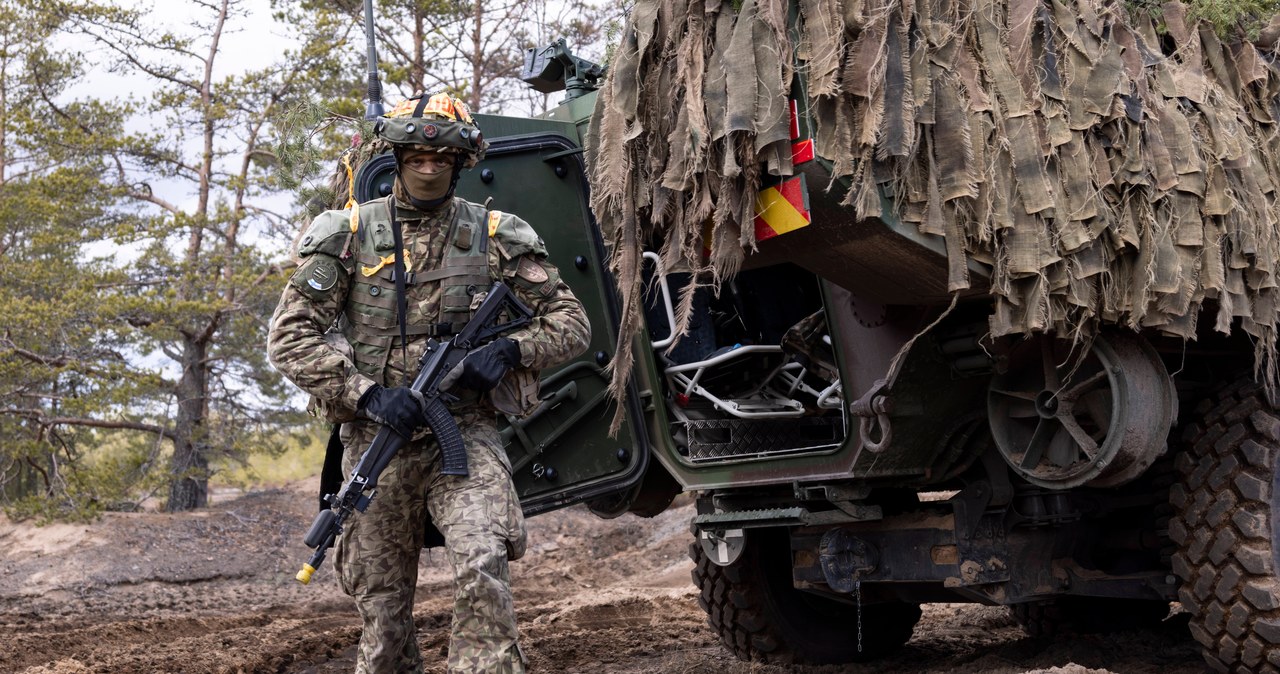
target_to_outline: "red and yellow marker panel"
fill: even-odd
[[[758,193],[755,206],[755,237],[757,241],[763,241],[808,225],[811,221],[811,215],[808,204],[806,184],[803,174],[788,179],[777,185],[766,188]]]

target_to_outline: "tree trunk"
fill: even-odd
[[[481,0],[476,0],[474,6],[474,23],[472,27],[472,52],[471,56],[472,74],[472,86],[470,90],[470,97],[469,106],[472,111],[479,111],[483,93],[484,58],[482,24],[485,11],[485,3]]]
[[[167,510],[171,512],[185,511],[207,506],[209,466],[204,435],[207,404],[207,343],[184,338],[182,358],[183,371],[178,384],[178,409],[174,430],[175,436]]]
[[[209,373],[207,362],[209,344],[218,327],[215,316],[204,331],[182,332],[182,373],[178,383],[178,410],[175,426],[174,454],[171,465],[168,510],[173,512],[205,507],[208,501],[208,445],[205,426],[208,405]],[[222,0],[217,6],[217,14],[199,88],[200,99],[199,110],[203,120],[203,149],[199,174],[198,203],[185,257],[187,264],[197,265],[205,253],[203,232],[210,219],[210,205],[213,199],[215,144],[217,133],[212,95],[214,62],[219,52],[221,35],[229,15],[230,0]],[[199,292],[190,287],[181,287],[178,294],[179,300],[199,296]],[[228,246],[234,247],[234,235],[228,241]]]
[[[0,60],[0,187],[6,183],[7,167],[7,134],[5,130],[7,125],[5,121],[8,113],[8,107],[7,102],[8,98],[7,87],[7,74],[8,60]],[[4,46],[7,50],[9,46],[7,42]]]
[[[420,9],[415,9],[413,13],[414,26],[413,31],[413,61],[410,67],[410,82],[413,93],[423,93],[429,96],[433,93],[426,90],[426,66],[424,54],[424,46],[426,38],[425,31],[425,12]]]

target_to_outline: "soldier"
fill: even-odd
[[[343,472],[348,475],[383,423],[409,440],[379,478],[377,496],[367,510],[348,520],[338,544],[334,562],[342,589],[356,600],[363,622],[356,672],[419,672],[423,669],[411,614],[426,517],[441,531],[455,578],[454,616],[448,656],[449,672],[522,672],[507,564],[525,551],[526,532],[508,460],[495,425],[496,412],[526,414],[537,401],[537,370],[569,360],[586,349],[591,333],[583,308],[548,261],[543,240],[520,218],[474,204],[452,195],[462,169],[475,166],[488,146],[464,104],[446,94],[408,99],[376,123],[376,135],[393,150],[398,170],[392,195],[345,210],[321,213],[305,232],[297,252],[302,262],[285,288],[270,328],[269,356],[276,369],[313,397],[326,417],[342,422]],[[428,340],[454,334],[466,324],[481,292],[499,278],[507,283],[535,314],[532,323],[470,354],[446,377],[461,400],[450,407],[466,442],[469,477],[440,475],[440,448],[426,429],[419,396],[408,388]],[[397,280],[393,271],[402,264],[407,273]]]

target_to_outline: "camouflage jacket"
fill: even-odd
[[[362,263],[388,254],[384,251],[369,251],[374,235],[354,234],[349,227],[350,210],[322,212],[305,231],[298,253],[302,262],[291,278],[272,317],[267,352],[274,367],[312,397],[326,416],[336,421],[352,418],[359,397],[374,383],[392,387],[411,383],[430,334],[411,330],[406,348],[402,348],[393,326],[386,325],[387,312],[369,318],[368,311],[352,310],[355,292],[373,293],[371,267]],[[583,307],[548,260],[541,239],[519,218],[502,212],[487,220],[487,259],[490,278],[502,278],[536,315],[530,325],[507,335],[519,344],[521,365],[507,380],[533,381],[532,387],[518,383],[515,405],[494,404],[508,413],[527,413],[536,401],[536,371],[566,361],[584,351],[590,339],[590,327]],[[443,261],[460,214],[475,214],[480,207],[457,198],[432,213],[419,213],[400,203],[397,209],[410,264],[415,272],[431,272]],[[442,283],[427,281],[408,286],[406,323],[410,326],[437,325],[441,318]],[[351,323],[380,321],[378,327],[389,338],[373,345],[386,351],[375,360],[353,357]],[[377,199],[360,206],[361,228],[375,229],[386,222],[387,199]],[[347,325],[338,335],[333,328],[341,317]],[[371,345],[356,343],[367,352]]]

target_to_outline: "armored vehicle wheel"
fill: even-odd
[[[1170,498],[1176,513],[1169,526],[1170,537],[1179,545],[1171,564],[1182,582],[1178,596],[1191,617],[1189,629],[1200,644],[1209,666],[1220,672],[1280,672],[1280,581],[1276,527],[1280,526],[1280,489],[1276,489],[1280,420],[1257,384],[1244,381],[1227,387],[1195,409],[1193,422],[1185,426],[1183,450],[1176,460],[1181,480],[1170,489]]]
[[[1170,613],[1169,602],[1152,600],[1073,596],[1013,605],[1009,607],[1011,614],[1028,635],[1034,637],[1046,637],[1064,633],[1107,633],[1154,627],[1163,621]]]
[[[707,613],[709,624],[717,631],[723,644],[741,660],[774,663],[836,664],[863,661],[880,657],[906,644],[922,614],[918,605],[898,602],[862,605],[860,637],[858,607],[796,589],[792,584],[788,541],[784,532],[750,530],[745,550],[735,562],[723,567],[712,563],[699,543],[690,545],[690,555],[695,563],[692,578],[701,591],[698,602]]]

